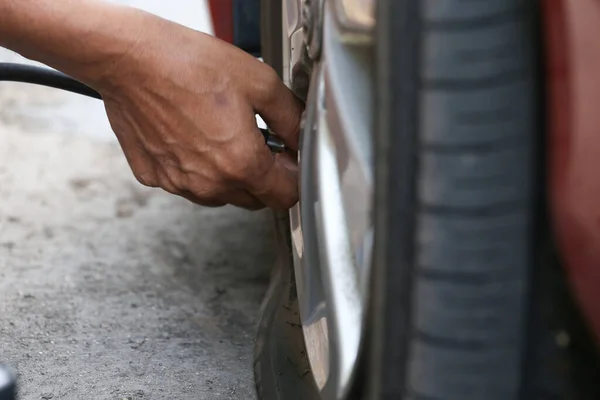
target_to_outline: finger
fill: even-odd
[[[222,198],[227,203],[240,208],[253,211],[257,211],[265,208],[267,206],[257,198],[246,191],[240,190],[237,191],[233,191],[224,195]]]
[[[213,208],[219,208],[224,206],[228,203],[220,199],[208,198],[202,198],[197,196],[190,191],[184,190],[172,190],[168,188],[163,188],[163,190],[167,191],[167,192],[183,198],[195,204],[206,207]]]
[[[265,166],[264,173],[247,183],[247,190],[254,196],[267,206],[275,210],[287,210],[297,203],[299,194],[298,189],[298,174],[286,167],[280,158],[269,155],[270,159]]]
[[[227,205],[227,202],[219,200],[211,199],[206,199],[200,198],[196,196],[191,192],[187,191],[182,191],[175,194],[195,204],[206,207],[211,208],[219,208]]]
[[[262,118],[265,122],[284,142],[286,146],[295,151],[298,150],[299,133],[302,113],[304,108],[302,103],[283,82],[282,82],[274,72],[271,74],[266,74],[268,77],[263,80],[258,79],[251,90],[253,90],[249,95],[251,102],[255,110]]]
[[[228,202],[221,199],[209,198],[202,198],[195,195],[192,191],[178,189],[171,179],[170,179],[168,174],[164,172],[158,172],[159,180],[160,187],[164,190],[169,193],[183,198],[195,204],[200,205],[205,207],[216,208],[225,206]]]
[[[275,155],[276,159],[286,168],[293,174],[297,177],[299,174],[299,170],[297,154],[284,153],[280,153]]]

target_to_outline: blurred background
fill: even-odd
[[[20,399],[253,399],[254,393],[252,374],[252,348],[260,303],[266,287],[273,256],[269,213],[250,213],[230,208],[216,210],[199,208],[160,191],[141,187],[134,179],[113,136],[101,102],[55,90],[22,84],[0,83],[0,360],[15,366],[19,373]],[[213,32],[207,6],[204,0],[122,0],[117,2],[136,6],[201,31]],[[22,57],[0,49],[0,61],[23,62]]]

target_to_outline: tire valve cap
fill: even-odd
[[[286,147],[282,140],[277,137],[270,129],[266,129],[260,128],[260,130],[265,139],[266,144],[273,153],[282,153],[286,151]]]

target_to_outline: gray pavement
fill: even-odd
[[[0,83],[0,359],[14,364],[20,372],[21,399],[253,399],[252,349],[259,306],[268,282],[268,271],[273,262],[272,233],[269,213],[250,213],[230,208],[214,210],[197,207],[159,191],[138,186],[109,130],[100,102],[48,89],[17,84]],[[196,23],[191,16],[202,2],[178,0],[136,2],[189,25]],[[196,29],[210,30],[201,8]],[[0,52],[0,60],[14,59],[14,55]]]

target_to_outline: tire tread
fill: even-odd
[[[532,52],[527,37],[526,16],[518,0],[477,1],[478,15],[472,12],[473,1],[444,0],[441,9],[437,0],[425,1],[424,15],[421,96],[421,151],[419,159],[417,242],[412,318],[413,333],[409,353],[408,399],[483,400],[517,399],[519,395],[524,326],[528,301],[528,282],[530,257],[533,246],[530,239],[533,193],[535,114],[525,112],[534,108],[535,99]]]

